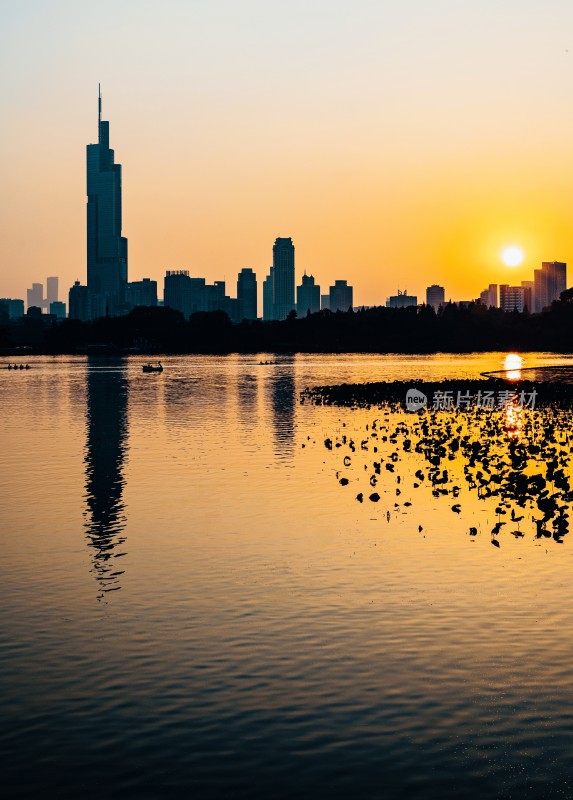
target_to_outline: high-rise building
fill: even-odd
[[[42,308],[44,305],[43,288],[43,284],[39,283],[33,283],[31,289],[27,289],[27,308],[33,307],[37,307]]]
[[[353,287],[348,285],[347,280],[336,280],[334,284],[330,287],[329,298],[329,307],[331,311],[347,311],[353,306]]]
[[[437,312],[439,308],[445,304],[445,292],[444,287],[434,284],[426,288],[426,305],[433,307],[436,312]]]
[[[263,282],[263,320],[266,321],[274,320],[274,267],[271,266],[268,275]]]
[[[320,311],[320,286],[316,284],[313,276],[305,273],[302,278],[301,283],[297,288],[297,306],[296,308],[298,317],[306,316],[309,313],[315,313]]]
[[[101,92],[98,97],[98,143],[87,145],[87,283],[90,296],[92,318],[107,315],[117,315],[125,312],[125,297],[128,273],[127,240],[122,234],[122,197],[121,164],[114,164],[114,152],[109,146],[109,122],[102,120]]]
[[[273,304],[274,308],[273,317],[278,320],[284,320],[295,307],[295,249],[291,238],[284,238],[278,237],[273,247]]]
[[[69,301],[68,305],[69,311],[69,318],[84,321],[90,320],[91,310],[89,299],[89,295],[88,286],[80,284],[78,279],[69,290]]]
[[[46,305],[49,307],[50,304],[58,301],[58,277],[48,277],[46,281]]]
[[[256,275],[251,268],[243,268],[238,275],[237,284],[237,298],[239,306],[239,319],[253,320],[257,319],[257,282]]]
[[[330,294],[321,294],[320,296],[320,300],[321,310],[330,310]]]
[[[542,268],[534,271],[533,304],[535,313],[543,312],[543,309],[549,307],[553,301],[559,300],[560,293],[566,289],[566,263],[562,262],[542,262]]]
[[[143,306],[157,306],[157,281],[145,277],[144,279],[127,283],[126,288],[126,304],[128,309]]]

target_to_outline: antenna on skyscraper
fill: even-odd
[[[101,121],[102,105],[101,90],[101,85],[102,84],[98,83],[98,126]]]

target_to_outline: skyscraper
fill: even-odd
[[[239,315],[240,319],[254,320],[257,319],[257,281],[256,276],[253,270],[249,268],[243,268],[238,275],[237,286],[237,298],[239,305]]]
[[[49,306],[53,302],[58,302],[58,277],[48,277],[46,281],[46,305]]]
[[[127,240],[122,234],[121,164],[114,164],[114,152],[109,146],[109,122],[101,120],[102,104],[100,92],[98,99],[98,143],[87,145],[87,282],[91,303],[91,318],[107,315],[117,315],[125,312],[125,292],[127,281]]]
[[[31,289],[27,289],[27,308],[36,307],[43,308],[44,303],[43,292],[43,284],[39,283],[33,283]]]
[[[295,310],[295,266],[294,253],[295,249],[291,238],[282,238],[278,237],[273,247],[273,293],[274,319],[281,320],[285,319],[291,311]]]

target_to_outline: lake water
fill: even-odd
[[[10,797],[113,798],[215,797],[500,798],[573,798],[573,542],[506,536],[493,548],[480,504],[462,492],[460,515],[426,491],[406,509],[389,484],[379,503],[356,503],[362,465],[349,472],[349,486],[339,484],[342,453],[325,449],[324,438],[363,431],[377,413],[299,403],[300,392],[307,386],[358,381],[475,378],[483,371],[503,368],[505,353],[460,356],[290,356],[166,357],[164,374],[142,374],[142,358],[34,358],[29,371],[1,371],[0,507],[2,584],[0,650],[2,785]],[[573,363],[562,355],[523,354],[524,365]],[[477,537],[466,534],[471,524],[480,526]],[[404,471],[417,466],[403,457]]]

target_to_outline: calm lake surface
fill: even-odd
[[[332,383],[479,377],[482,371],[503,368],[505,353],[462,356],[293,356],[165,357],[163,374],[142,374],[143,358],[33,358],[28,372],[1,371],[0,523],[2,580],[0,658],[2,785],[10,797],[125,798],[199,797],[518,798],[573,798],[573,542],[506,537],[496,549],[485,531],[469,539],[467,528],[483,512],[462,493],[460,515],[427,493],[405,510],[384,495],[378,504],[356,503],[357,472],[343,488],[337,479],[342,457],[324,448],[324,438],[363,428],[377,413],[299,403],[304,387]],[[524,365],[573,363],[562,355],[524,354]]]

